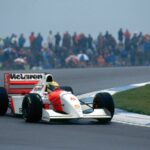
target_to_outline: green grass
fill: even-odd
[[[132,112],[136,112],[137,113],[150,115],[150,85],[146,85],[146,86],[141,87],[129,90],[122,92],[120,92],[118,93],[113,96],[115,104],[116,107],[119,108]]]

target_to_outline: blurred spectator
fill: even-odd
[[[105,34],[100,33],[95,40],[90,33],[87,37],[84,33],[75,33],[71,36],[69,32],[65,32],[62,37],[58,31],[53,37],[53,32],[49,31],[46,43],[42,44],[44,40],[43,36],[39,33],[36,37],[33,31],[29,36],[29,47],[26,47],[25,44],[26,40],[22,32],[18,39],[16,34],[12,34],[9,38],[9,36],[5,38],[0,38],[0,68],[3,69],[46,69],[55,68],[78,67],[110,67],[115,66],[146,65],[150,65],[150,34],[143,35],[143,32],[138,33],[136,32],[132,34],[128,29],[123,33],[123,29],[121,27],[118,32],[118,43],[114,36],[108,31],[105,32]]]
[[[137,65],[144,65],[144,48],[143,41],[140,41],[137,46]]]
[[[78,45],[77,35],[75,31],[72,37],[73,47],[76,49]]]
[[[7,48],[11,46],[11,41],[10,37],[6,37],[4,40],[4,48]]]
[[[4,42],[2,38],[0,38],[0,49],[3,49],[4,47]]]
[[[17,49],[18,48],[17,35],[13,34],[12,33],[11,40],[11,47]]]
[[[79,49],[85,52],[85,51],[87,48],[87,39],[85,35],[83,34],[85,33],[81,33],[79,36]]]
[[[105,55],[105,61],[108,67],[115,66],[116,64],[116,55],[115,57],[114,53],[108,53],[106,54]]]
[[[23,33],[22,33],[19,38],[18,41],[18,43],[19,49],[23,48],[26,41],[26,40]]]
[[[51,62],[50,58],[51,59],[50,55],[51,57],[50,51],[48,45],[45,45],[42,50],[42,65],[43,69],[47,69],[52,68],[52,66],[50,62]]]
[[[131,35],[131,34],[128,30],[127,28],[126,31],[124,33],[125,39],[130,39]]]
[[[150,65],[150,36],[148,35],[145,36],[144,49],[146,61],[145,63],[148,65]]]
[[[118,32],[118,39],[121,44],[123,41],[123,31],[121,27],[120,30]]]
[[[29,35],[29,39],[31,51],[35,51],[35,42],[36,38],[33,31],[32,33],[31,31],[30,37]]]
[[[54,47],[54,43],[55,39],[54,40],[53,32],[51,31],[49,31],[47,39],[49,48],[52,49]]]
[[[61,37],[58,31],[57,34],[55,36],[55,47],[59,47],[60,45]]]
[[[42,48],[43,37],[42,36],[39,32],[35,40],[36,51],[40,51]]]
[[[99,54],[100,54],[104,47],[104,43],[105,39],[102,33],[100,33],[97,38],[96,45],[97,50]]]
[[[91,35],[89,33],[87,40],[88,47],[89,49],[93,49],[93,39]]]
[[[68,49],[72,48],[71,47],[71,35],[67,32],[65,33],[64,33],[62,41],[62,46]]]
[[[98,66],[103,67],[105,66],[105,60],[103,56],[101,55],[99,55],[97,59],[98,65]]]
[[[128,51],[125,50],[123,46],[121,50],[120,48],[120,55],[121,65],[124,66],[128,65]]]

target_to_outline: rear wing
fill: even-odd
[[[42,80],[45,75],[44,73],[5,73],[4,76],[4,86],[8,93],[9,94],[27,94],[32,90],[34,85],[36,84],[41,80]]]

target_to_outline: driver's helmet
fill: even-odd
[[[48,82],[47,85],[47,89],[48,93],[49,91],[53,91],[59,88],[59,84],[57,82],[53,81],[52,82]]]

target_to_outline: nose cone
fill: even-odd
[[[82,118],[83,116],[83,114],[81,106],[79,101],[77,97],[70,93],[66,92],[65,91],[61,97],[61,100],[64,105],[63,108],[64,112],[68,113],[66,114],[71,114],[71,115],[76,117],[78,118]]]

